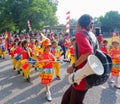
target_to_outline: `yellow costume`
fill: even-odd
[[[3,44],[0,44],[0,57],[2,57],[4,59],[6,55],[5,48]]]
[[[57,48],[53,48],[52,46],[51,51],[51,53],[55,56],[56,60],[56,61],[59,60],[60,60],[61,54],[60,50]],[[60,62],[57,62],[55,64],[54,62],[54,68],[56,76],[59,77],[60,75]]]
[[[16,48],[14,47],[12,47],[10,51],[10,55],[12,59],[13,67],[14,71],[16,69],[17,61],[14,56],[14,53]]]

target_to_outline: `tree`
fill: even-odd
[[[51,25],[49,26],[57,24],[57,18],[55,14],[57,10],[57,3],[51,2],[51,0],[0,0],[0,32],[4,31],[6,29],[12,31],[18,30],[21,31],[27,28],[27,20],[30,20],[32,28],[37,29],[39,29],[46,25]]]
[[[113,29],[120,28],[120,14],[116,11],[110,11],[106,13],[105,16],[102,16],[97,19],[97,22],[100,23],[102,31],[107,32],[112,32],[115,30]]]

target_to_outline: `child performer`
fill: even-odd
[[[38,57],[40,49],[40,45],[38,40],[35,40],[35,43],[33,51],[34,49],[34,53],[33,58],[36,60],[38,60]],[[37,70],[38,65],[39,66],[37,61],[36,64],[34,65],[36,72]]]
[[[17,47],[14,54],[15,54],[15,58],[17,61],[17,70],[18,74],[20,74],[21,64],[21,53],[22,51],[20,50],[24,49],[22,47],[22,41],[19,41],[17,45]]]
[[[58,50],[58,45],[56,41],[52,41],[51,53],[55,56],[56,60],[59,60],[60,61],[61,53],[59,49]],[[56,73],[56,79],[59,80],[60,80],[60,62],[57,62],[54,64],[55,75]]]
[[[5,59],[5,53],[6,55],[5,51],[5,47],[3,43],[2,42],[2,38],[0,38],[0,58],[3,57],[1,58]]]
[[[12,47],[10,50],[10,55],[12,59],[13,67],[14,70],[16,70],[17,61],[14,56],[15,56],[15,52],[16,48],[17,47],[15,42],[13,42]]]
[[[70,48],[69,48],[66,56],[67,56],[69,60],[70,58],[70,64],[72,65],[75,61],[75,45],[74,47],[75,43],[75,37],[72,37],[71,40],[71,44]]]
[[[21,52],[22,50],[22,56],[21,65],[24,77],[26,78],[26,81],[30,82],[30,65],[28,61],[29,57],[28,43],[25,39],[22,43],[23,50],[22,48]]]
[[[112,58],[113,64],[112,71],[110,79],[110,80],[112,83],[114,78],[115,79],[114,82],[115,80],[114,84],[116,88],[120,88],[120,46],[119,48],[120,44],[120,40],[118,36],[114,37],[112,39],[112,49],[110,50],[110,54]]]
[[[51,52],[50,53],[50,49],[51,43],[49,39],[44,39],[46,40],[42,41],[42,46],[44,46],[44,51],[40,56],[39,54],[39,59],[38,59],[40,63],[41,65],[42,63],[42,68],[40,73],[41,83],[44,84],[45,84],[46,88],[46,96],[48,101],[52,101],[52,99],[50,89],[49,87],[51,82],[52,82],[52,79],[54,75],[54,71],[53,66],[54,62],[52,62],[56,60],[55,59]]]
[[[108,54],[108,50],[107,47],[108,41],[107,40],[103,40],[103,44],[100,46],[100,50],[106,53],[107,54]]]

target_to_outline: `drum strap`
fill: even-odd
[[[84,31],[79,31],[81,32],[86,35],[87,35],[89,41],[92,47],[93,47],[94,53],[96,53],[96,49],[99,47],[95,47],[95,44],[92,40],[92,39],[88,33]],[[80,51],[78,48],[77,43],[75,43],[75,50],[76,56],[75,54],[76,61],[79,57]],[[96,44],[97,44],[97,43],[96,42]]]

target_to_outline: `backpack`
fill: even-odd
[[[101,85],[102,84],[106,82],[110,75],[112,67],[112,60],[110,56],[98,49],[98,47],[97,43],[93,42],[93,40],[91,36],[91,33],[83,32],[85,31],[79,31],[88,36],[88,39],[90,43],[94,50],[94,55],[97,56],[102,63],[104,68],[104,73],[101,75],[97,75],[95,74],[87,76],[86,79],[87,84],[88,88],[95,86]],[[76,47],[77,52],[79,50],[77,46]],[[78,59],[78,54],[76,51],[76,55]]]

